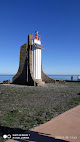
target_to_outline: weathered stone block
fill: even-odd
[[[6,80],[2,82],[4,83],[2,84],[10,84],[10,80]]]

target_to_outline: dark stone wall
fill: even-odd
[[[21,85],[26,84],[27,84],[27,43],[21,46],[20,55],[20,59],[19,68],[17,73],[13,78],[12,83],[15,84],[23,84]]]
[[[32,70],[32,47],[31,34],[29,34],[28,39],[28,83],[29,85],[34,86],[35,85],[35,81]]]

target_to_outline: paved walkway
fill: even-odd
[[[29,140],[27,140],[22,141],[21,139],[21,142],[80,142],[80,105],[56,117],[50,121],[47,122],[33,129],[29,132],[25,132],[27,133],[25,134],[30,133],[31,135]],[[8,142],[16,142],[18,141],[11,140]]]

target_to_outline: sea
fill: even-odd
[[[51,78],[57,80],[71,80],[71,75],[47,75]],[[0,75],[0,82],[4,81],[5,80],[9,80],[9,78],[11,82],[14,75]],[[73,75],[73,81],[77,81],[77,75]]]

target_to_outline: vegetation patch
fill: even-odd
[[[0,132],[2,137],[3,134],[8,133],[6,134],[15,133],[21,133],[26,130],[33,128],[50,120],[60,114],[80,104],[80,83],[73,83],[59,84],[57,81],[56,84],[47,84],[46,87],[37,87],[13,85],[0,85],[0,126]],[[4,142],[3,138],[1,137],[0,136],[0,142]]]

